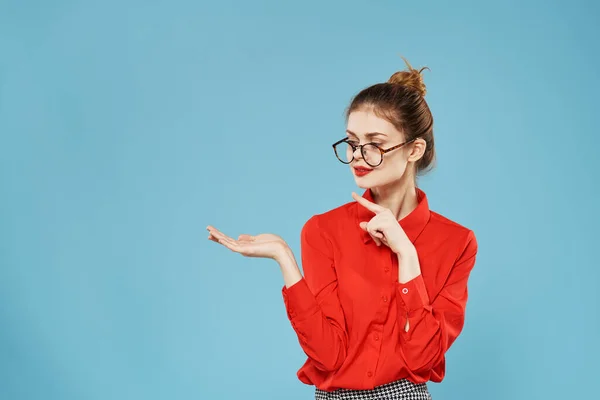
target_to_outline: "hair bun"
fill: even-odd
[[[417,91],[420,95],[424,97],[426,93],[426,87],[423,80],[421,73],[424,69],[429,69],[428,67],[424,67],[419,70],[414,69],[404,57],[402,57],[406,64],[409,70],[405,70],[396,72],[389,78],[388,83],[401,85],[409,87]]]

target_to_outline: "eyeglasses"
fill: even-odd
[[[405,145],[414,142],[417,138],[411,140],[394,146],[387,149],[381,149],[376,143],[368,143],[361,145],[356,144],[346,137],[338,141],[332,145],[336,156],[341,163],[350,164],[354,159],[354,154],[357,148],[360,148],[363,160],[371,167],[377,167],[382,163],[384,154],[396,149],[400,148]]]

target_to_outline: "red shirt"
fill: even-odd
[[[404,284],[398,282],[398,257],[385,245],[377,246],[368,233],[359,228],[359,222],[369,220],[375,215],[356,202],[351,202],[324,213],[312,216],[301,229],[301,258],[304,278],[289,288],[283,287],[282,292],[287,314],[301,346],[308,358],[296,374],[301,381],[327,391],[339,388],[354,389],[369,389],[403,378],[416,383],[431,381],[440,382],[445,374],[445,353],[460,333],[464,324],[468,277],[474,265],[477,251],[477,241],[472,231],[430,210],[425,192],[417,188],[418,206],[399,222],[416,249],[419,257],[421,275]],[[373,202],[371,191],[366,190],[362,196]],[[409,323],[408,333],[404,329],[408,317]]]

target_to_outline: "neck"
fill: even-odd
[[[383,207],[390,209],[398,221],[406,216],[416,208],[418,204],[416,186],[413,179],[402,179],[398,181],[384,186],[371,188],[374,202]]]

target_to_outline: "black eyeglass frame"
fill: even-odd
[[[361,154],[363,158],[368,165],[372,167],[376,167],[380,165],[383,161],[384,155],[389,152],[402,147],[408,144],[413,142],[418,139],[418,137],[411,140],[391,147],[387,149],[382,149],[375,143],[371,142],[360,145],[355,145],[349,142],[349,138],[346,137],[334,143],[332,146],[337,159],[341,162],[345,164],[350,164],[354,159],[354,154],[357,148],[360,148]],[[379,163],[375,165],[371,164],[366,160],[364,152],[364,147],[369,145],[373,146],[381,152],[381,158]],[[345,142],[352,147],[352,159],[349,161],[343,161],[338,154],[336,146],[344,142]]]

